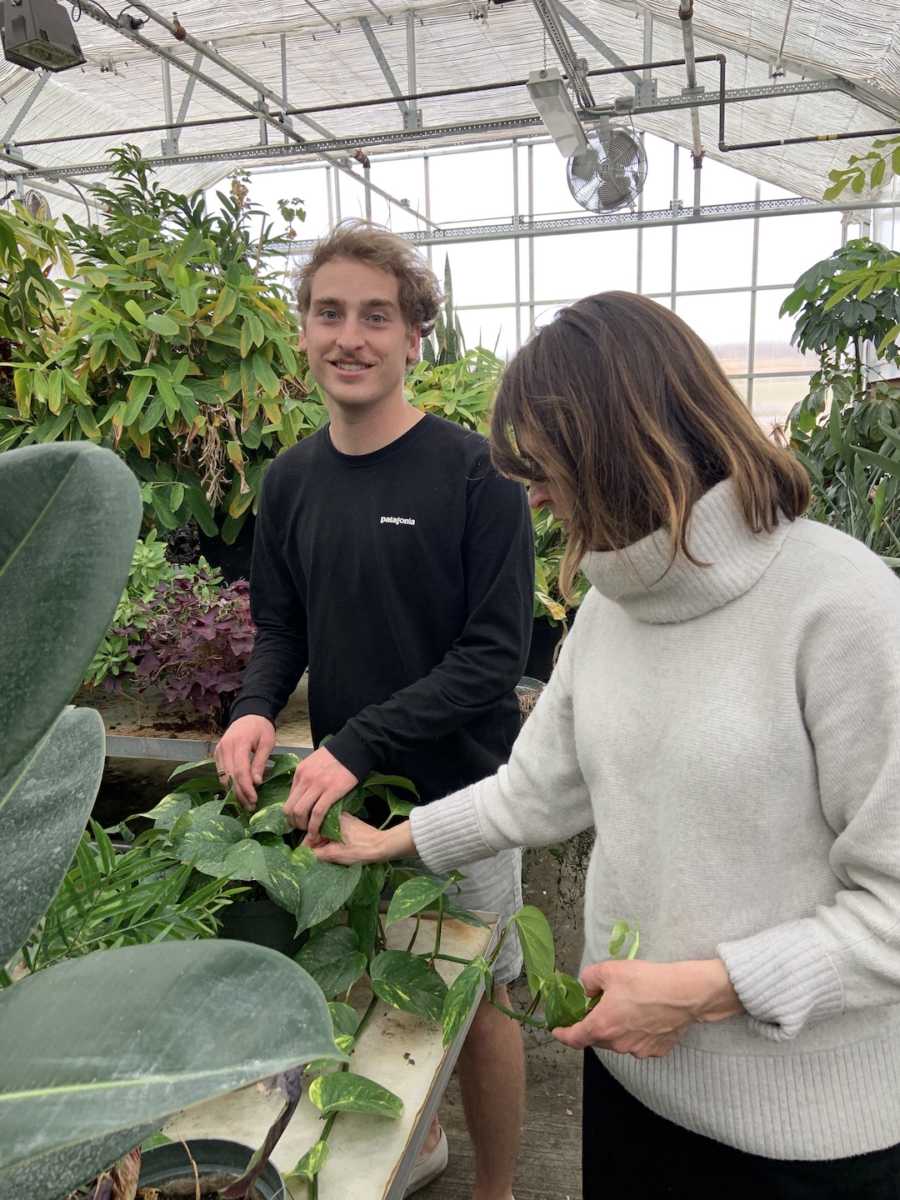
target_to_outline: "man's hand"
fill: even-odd
[[[249,811],[255,810],[257,798],[255,788],[262,783],[265,767],[276,741],[275,726],[269,719],[256,715],[246,715],[233,722],[217,744],[214,755],[220,781],[224,784],[231,784],[240,803]]]
[[[665,1056],[673,1049],[689,1025],[696,1021],[718,1021],[744,1011],[720,959],[667,963],[612,960],[587,966],[580,976],[588,996],[603,996],[583,1021],[566,1028],[553,1029],[553,1035],[562,1043],[576,1049],[596,1046],[638,1058]]]
[[[416,850],[409,821],[405,821],[390,829],[382,831],[346,813],[342,813],[340,819],[343,842],[326,840],[319,835],[308,834],[304,843],[312,848],[319,860],[346,865],[351,865],[358,862],[367,863],[414,857]]]
[[[284,811],[292,825],[300,830],[307,829],[313,838],[318,837],[321,823],[330,807],[354,788],[359,780],[331,754],[326,747],[321,746],[306,758],[302,759],[296,769],[292,787],[284,807]]]

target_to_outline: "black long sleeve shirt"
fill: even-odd
[[[328,750],[361,780],[372,769],[409,775],[427,802],[494,772],[507,757],[520,723],[514,690],[527,658],[532,619],[533,567],[532,531],[524,489],[494,472],[484,438],[428,414],[404,435],[371,455],[346,455],[334,449],[327,427],[278,456],[265,476],[255,534],[251,575],[251,605],[258,636],[231,719],[252,713],[274,720],[308,665],[310,718],[314,743],[329,735]]]

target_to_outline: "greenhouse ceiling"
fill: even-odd
[[[549,66],[577,76],[580,113],[616,110],[623,121],[689,147],[697,137],[706,154],[807,197],[821,197],[829,171],[865,142],[830,140],[725,151],[720,146],[898,127],[900,123],[900,0],[861,5],[855,0],[696,0],[692,23],[679,18],[679,0],[621,3],[616,0],[449,0],[445,3],[385,0],[285,0],[281,3],[185,0],[173,15],[142,3],[106,8],[92,0],[64,4],[77,19],[74,25],[86,63],[53,76],[0,62],[0,114],[6,176],[24,187],[68,189],[101,180],[105,151],[128,140],[161,160],[161,178],[170,187],[189,190],[211,184],[240,164],[323,158],[360,177],[364,155],[544,132],[523,81],[533,71]],[[725,139],[719,126],[720,61],[698,61],[693,91],[684,65],[593,75],[623,65],[685,59],[686,29],[699,59],[725,55]],[[514,85],[407,101],[405,95],[510,83]],[[284,108],[322,109],[286,118]],[[182,127],[125,132],[146,125]],[[218,124],[190,124],[236,117]]]

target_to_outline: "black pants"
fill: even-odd
[[[583,1200],[711,1200],[900,1200],[900,1145],[850,1158],[814,1162],[775,1160],[743,1152],[684,1129],[652,1113],[621,1087],[589,1048],[585,1053],[583,1120]]]

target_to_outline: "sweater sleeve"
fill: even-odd
[[[550,845],[592,827],[593,815],[590,796],[578,762],[574,734],[571,675],[575,638],[574,631],[568,636],[550,680],[515,741],[509,761],[496,774],[436,802],[415,808],[411,816],[412,833],[418,854],[432,871],[443,872],[514,847]]]
[[[240,691],[231,709],[230,721],[252,714],[265,717],[273,722],[291,695],[308,664],[307,630],[305,605],[293,578],[283,546],[279,544],[274,517],[278,507],[271,471],[265,476],[254,537],[250,584],[251,612],[256,628],[256,636],[250,660],[245,670]]]
[[[800,647],[797,668],[798,693],[815,756],[822,812],[835,835],[829,863],[840,885],[831,905],[819,905],[814,913],[716,947],[757,1033],[777,1041],[793,1037],[807,1024],[845,1011],[900,1002],[900,645],[900,588],[892,575],[872,558],[871,564],[820,613]]]
[[[460,633],[440,662],[422,678],[393,694],[386,702],[365,706],[329,740],[328,750],[359,779],[374,769],[401,762],[405,751],[446,735],[487,713],[518,684],[527,658],[532,623],[534,554],[532,528],[524,488],[498,475],[490,466],[479,478],[470,481],[462,556],[466,582],[467,619]]]

